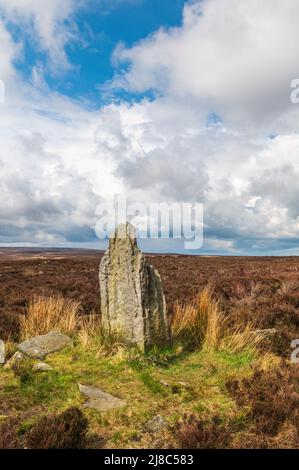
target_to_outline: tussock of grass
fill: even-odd
[[[187,304],[183,304],[177,303],[175,306],[172,324],[172,330],[174,338],[178,341],[183,343],[186,347],[197,348],[205,346],[209,350],[217,347],[219,342],[220,333],[224,320],[221,314],[218,302],[213,299],[211,286],[207,286],[198,294],[194,297],[191,303]]]
[[[6,358],[8,359],[12,357],[16,351],[16,344],[13,340],[11,335],[7,341],[5,341],[5,350]]]
[[[187,304],[183,304],[177,303],[175,306],[172,327],[173,335],[176,341],[183,344],[187,349],[224,350],[232,353],[236,353],[245,349],[255,350],[258,345],[265,339],[263,332],[258,332],[254,331],[253,324],[249,324],[244,327],[240,327],[230,328],[220,307],[219,301],[214,298],[212,288],[208,285],[198,294],[193,299],[191,303]]]
[[[181,351],[179,349],[175,350],[169,349],[162,349],[154,348],[150,350],[142,352],[136,348],[131,348],[127,353],[128,362],[133,369],[137,370],[141,370],[151,366],[166,368],[177,359]]]
[[[88,315],[80,318],[78,322],[77,340],[81,347],[87,350],[94,351],[98,357],[103,356],[110,356],[115,355],[127,346],[123,336],[120,332],[109,332],[103,329],[99,315]]]
[[[250,350],[254,351],[262,342],[266,340],[266,334],[261,330],[254,330],[254,326],[250,323],[244,327],[236,327],[230,330],[226,329],[225,328],[223,336],[220,342],[220,347],[221,349],[232,353],[236,353],[245,350]]]
[[[100,315],[92,315],[84,316],[80,315],[81,306],[79,302],[65,299],[62,295],[45,297],[41,296],[35,297],[30,301],[26,314],[20,318],[20,335],[22,340],[36,336],[46,334],[52,331],[60,331],[70,336],[73,336],[83,349],[92,351],[98,356],[109,356],[117,354],[120,350],[126,347],[123,337],[120,332],[109,332],[103,329],[101,324]]]
[[[282,281],[280,288],[278,292],[283,295],[288,295],[298,287],[298,283],[297,280],[292,279],[290,280],[286,280]]]
[[[223,349],[233,353],[249,348],[254,350],[258,344],[265,339],[262,332],[255,333],[251,324],[244,327],[229,329],[218,300],[214,299],[212,287],[208,285],[187,304],[176,304],[172,323],[173,335],[177,343],[188,349],[199,349],[212,350]],[[122,350],[126,349],[127,345],[120,332],[107,332],[102,327],[99,315],[80,316],[80,303],[71,300],[67,300],[59,295],[47,297],[38,296],[32,299],[29,304],[27,314],[21,317],[20,324],[20,331],[22,339],[44,334],[52,330],[57,330],[76,337],[77,342],[86,350],[93,350],[97,356],[110,356],[118,354]],[[161,363],[169,361],[169,354],[154,351],[150,351],[143,357],[143,361],[155,363],[157,361]]]
[[[65,299],[62,295],[48,297],[38,296],[30,300],[26,315],[22,316],[20,319],[20,335],[22,339],[26,339],[47,333],[53,330],[57,330],[69,335],[73,334],[76,330],[78,326],[80,303],[75,301]]]

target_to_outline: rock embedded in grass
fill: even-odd
[[[24,360],[25,358],[25,357],[23,353],[19,351],[17,351],[7,362],[4,367],[5,370],[9,370],[14,368],[14,366],[18,364]]]
[[[47,355],[57,352],[72,344],[72,342],[70,338],[62,333],[53,331],[45,335],[37,336],[27,340],[22,343],[18,345],[18,350],[24,354],[34,359],[44,360]]]
[[[32,370],[36,372],[46,372],[51,371],[54,369],[48,364],[43,362],[39,362],[34,365]]]
[[[99,277],[100,281],[101,310],[103,327],[110,332],[117,332],[122,333],[127,342],[139,346],[142,350],[155,346],[164,346],[170,344],[171,338],[167,315],[167,309],[160,276],[157,270],[147,262],[137,245],[135,229],[130,223],[119,225],[114,235],[109,241],[109,247],[101,261]]]
[[[5,344],[1,339],[0,342],[0,365],[5,363]]]
[[[100,389],[87,386],[79,384],[79,389],[82,394],[88,399],[84,405],[85,407],[97,410],[98,411],[105,411],[126,406],[126,401],[122,400],[104,392]]]
[[[170,387],[170,384],[166,381],[163,379],[162,379],[158,382],[162,383],[160,384],[166,387]]]
[[[154,417],[146,422],[144,426],[144,430],[151,433],[155,433],[167,427],[168,425],[167,421],[160,415],[158,415]]]

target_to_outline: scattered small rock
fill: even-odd
[[[121,407],[126,406],[126,401],[122,400],[104,392],[100,389],[86,386],[79,384],[79,389],[82,394],[88,399],[84,406],[88,408],[96,409],[98,411],[105,411]]]
[[[46,356],[53,353],[61,350],[68,346],[72,343],[71,339],[63,333],[53,331],[47,334],[35,337],[25,341],[18,346],[18,350],[30,357],[35,359],[44,360]]]
[[[170,387],[170,384],[166,381],[162,379],[160,381],[161,385],[165,386],[166,387]]]
[[[36,372],[44,372],[51,371],[54,369],[48,364],[43,362],[39,362],[34,365],[32,370]]]
[[[172,393],[180,393],[184,390],[188,390],[190,387],[191,386],[187,383],[182,381],[179,381],[171,385],[171,389]]]
[[[0,365],[5,363],[5,345],[4,341],[0,340]]]
[[[151,433],[155,433],[167,427],[168,425],[167,421],[160,415],[158,415],[154,417],[146,422],[144,426],[144,430]]]
[[[178,385],[184,388],[188,388],[189,385],[185,382],[181,381],[177,382]]]
[[[7,362],[4,367],[5,370],[9,370],[14,368],[14,366],[18,364],[24,360],[25,358],[25,357],[23,353],[19,351],[17,351]]]

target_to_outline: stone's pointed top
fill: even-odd
[[[118,247],[118,246],[125,247],[127,246],[135,249],[138,248],[136,234],[136,229],[134,225],[129,222],[127,222],[118,225],[115,231],[111,236],[109,242],[109,247],[114,249]]]
[[[134,225],[129,222],[125,222],[127,223],[123,223],[119,224],[115,231],[114,236],[114,238],[118,238],[123,239],[129,238],[132,240],[136,240],[136,229]]]

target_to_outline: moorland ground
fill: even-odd
[[[240,348],[224,346],[224,341],[212,347],[176,344],[172,350],[151,352],[147,355],[118,348],[99,353],[96,346],[84,348],[80,342],[75,340],[74,347],[53,355],[47,361],[55,370],[46,374],[33,375],[0,370],[0,420],[7,423],[9,419],[18,419],[11,424],[19,437],[16,446],[22,446],[23,435],[35,425],[41,415],[60,412],[71,406],[82,408],[83,400],[78,390],[78,383],[96,386],[127,401],[128,406],[124,409],[101,413],[85,409],[90,425],[88,446],[125,447],[179,446],[188,447],[298,447],[299,365],[290,364],[291,341],[299,336],[299,257],[215,257],[168,255],[148,255],[149,261],[160,271],[171,318],[179,310],[178,303],[191,306],[195,295],[209,284],[211,292],[210,302],[215,302],[225,321],[227,331],[235,330],[241,333],[249,324],[255,329],[275,328],[276,332],[256,347],[245,341]],[[0,250],[0,338],[10,341],[12,354],[14,350],[13,344],[21,339],[20,318],[27,315],[30,299],[62,295],[64,299],[79,302],[78,315],[99,314],[98,268],[102,252],[77,250]],[[146,422],[158,415],[168,419],[168,426],[154,433],[146,430]]]
[[[159,271],[161,275],[168,308],[171,316],[176,301],[189,302],[195,293],[208,283],[213,285],[217,297],[221,302],[224,310],[232,322],[245,323],[253,320],[262,328],[276,328],[280,331],[279,340],[275,347],[282,356],[289,357],[291,353],[291,340],[297,337],[299,325],[299,257],[218,257],[167,255],[149,255],[148,259]],[[10,335],[18,337],[18,319],[21,314],[25,314],[29,299],[35,295],[50,295],[61,294],[66,298],[81,302],[82,314],[99,313],[99,287],[98,274],[100,259],[104,253],[87,250],[71,250],[49,251],[0,249],[0,338],[5,339]]]

